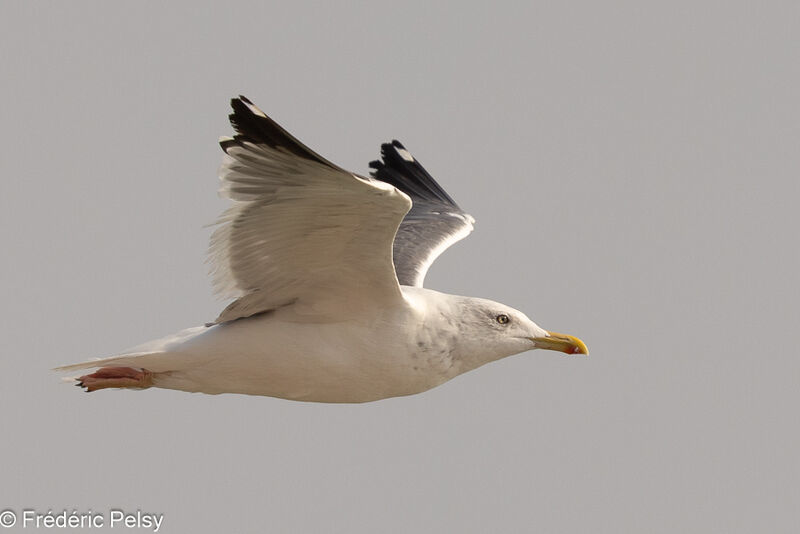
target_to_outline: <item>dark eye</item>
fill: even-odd
[[[510,322],[510,318],[506,315],[505,314],[501,314],[496,317],[497,322],[501,324],[506,324]]]

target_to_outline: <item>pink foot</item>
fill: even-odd
[[[82,376],[77,379],[77,386],[84,388],[89,392],[107,388],[147,388],[151,386],[153,373],[145,369],[138,369],[127,367],[106,367],[100,369],[94,373]]]

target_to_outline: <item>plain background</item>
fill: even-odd
[[[797,532],[800,472],[798,418],[798,173],[800,169],[800,68],[797,33],[800,10],[795,2],[669,2],[545,2],[526,6],[410,3],[182,3],[3,3],[0,32],[4,60],[0,82],[2,339],[0,508],[107,512],[112,507],[166,514],[161,532],[413,532],[668,533]],[[429,273],[426,286],[448,292],[491,298],[519,308],[546,328],[579,335],[592,351],[588,358],[533,351],[489,365],[424,394],[363,405],[323,405],[235,395],[207,396],[160,390],[81,393],[48,369],[106,354],[212,319],[225,303],[214,300],[203,263],[210,224],[226,204],[217,198],[218,136],[230,134],[228,99],[244,93],[308,145],[346,168],[363,173],[383,142],[398,137],[477,221],[475,233],[442,256]]]

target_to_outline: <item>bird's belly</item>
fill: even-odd
[[[183,344],[178,350],[191,356],[194,363],[163,374],[155,383],[161,387],[209,393],[238,393],[270,396],[296,400],[323,402],[363,402],[416,393],[432,388],[447,379],[426,360],[413,353],[408,339],[396,329],[383,325],[363,325],[348,323],[301,323],[276,321],[267,316],[217,326]]]

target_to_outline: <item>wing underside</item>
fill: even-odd
[[[453,244],[467,236],[473,229],[474,219],[460,208],[455,202],[399,141],[381,145],[382,160],[370,162],[373,177],[392,185],[409,195],[413,203],[412,207],[401,223],[393,244],[393,254],[395,269],[400,284],[421,287],[429,267],[441,253]]]

